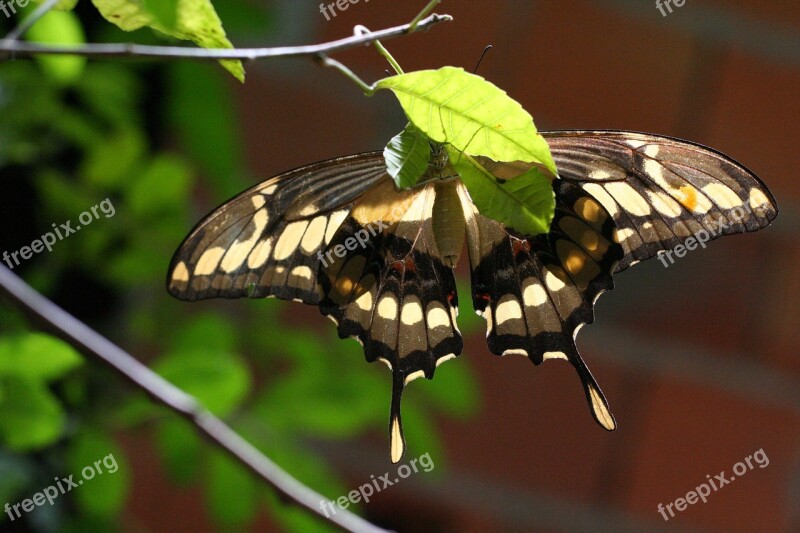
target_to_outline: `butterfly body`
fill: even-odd
[[[404,386],[417,377],[432,378],[438,365],[459,355],[464,344],[456,322],[458,299],[453,272],[466,241],[470,265],[474,308],[487,321],[487,345],[494,355],[526,355],[535,365],[549,359],[566,359],[577,370],[594,419],[608,431],[617,427],[602,393],[578,352],[574,341],[580,327],[594,321],[593,306],[600,293],[613,289],[613,274],[671,248],[724,220],[724,230],[710,233],[714,236],[760,230],[777,216],[777,205],[765,185],[746,168],[712,149],[677,139],[632,132],[598,131],[545,132],[561,178],[552,181],[556,210],[548,233],[527,236],[481,214],[439,145],[432,145],[431,159],[422,179],[411,189],[398,190],[387,173],[381,152],[374,152],[317,163],[269,179],[225,203],[197,225],[174,255],[167,280],[169,293],[186,300],[215,297],[276,297],[315,305],[336,323],[340,338],[354,337],[363,345],[367,361],[383,361],[394,374],[390,426],[392,460],[398,462],[404,450],[399,402]],[[525,169],[523,164],[487,162],[502,189]]]

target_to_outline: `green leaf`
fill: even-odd
[[[531,116],[523,109],[521,105],[496,86],[483,78],[455,67],[444,67],[437,70],[424,70],[393,76],[380,80],[373,87],[377,89],[391,89],[396,95],[410,121],[432,140],[441,143],[448,143],[460,151],[475,155],[483,155],[497,161],[520,161],[541,163],[554,175],[558,174],[546,140],[538,133]]]
[[[42,382],[31,379],[14,377],[5,380],[5,397],[0,406],[0,434],[5,445],[12,450],[21,451],[37,450],[51,445],[61,437],[65,428],[66,417],[58,401]]]
[[[473,201],[483,215],[498,221],[528,236],[532,236],[549,232],[550,224],[554,215],[555,205],[555,198],[550,177],[543,169],[535,165],[519,163],[496,163],[490,160],[474,158],[469,155],[457,152],[450,147],[450,161],[468,190]]]
[[[107,435],[92,431],[77,436],[71,443],[68,453],[68,463],[75,482],[82,483],[82,489],[75,491],[74,498],[80,507],[87,513],[109,517],[117,515],[122,509],[129,492],[131,473],[122,449]]]
[[[143,7],[154,16],[158,23],[168,30],[172,31],[176,31],[178,7],[179,0],[142,0]]]
[[[187,393],[195,397],[212,412],[221,416],[228,414],[238,407],[250,389],[251,381],[249,370],[236,354],[209,349],[196,348],[170,353],[157,362],[154,368],[160,375]]]
[[[174,27],[165,26],[160,20],[164,13],[158,16],[148,9],[145,4],[161,2],[165,0],[91,0],[104,18],[125,31],[132,31],[145,27],[151,27],[167,35],[183,40],[189,40],[204,48],[233,48],[232,44],[227,38],[220,19],[210,0],[177,0],[177,9]],[[220,64],[240,81],[244,83],[244,69],[240,60],[221,60]],[[158,11],[168,11],[169,7],[161,6]]]
[[[0,339],[0,376],[5,374],[47,382],[58,379],[84,362],[81,356],[69,345],[57,338],[43,333],[28,333],[22,335]]]
[[[431,157],[430,145],[428,140],[414,125],[409,123],[404,130],[390,140],[384,150],[384,155],[387,171],[394,180],[398,188],[405,189],[415,185],[420,178],[424,175]]]
[[[133,215],[141,219],[147,219],[159,213],[174,211],[188,196],[191,179],[191,172],[184,161],[178,157],[167,155],[157,155],[150,161],[145,169],[135,179],[130,181],[127,198],[128,207]]]
[[[208,312],[192,316],[189,321],[178,328],[170,341],[170,345],[173,350],[183,350],[196,348],[222,352],[230,352],[235,350],[237,334],[231,321],[225,316],[218,313]]]
[[[201,444],[192,425],[180,418],[169,418],[159,425],[156,436],[160,454],[167,469],[173,479],[181,484],[188,484],[199,475],[198,466],[201,459]]]
[[[238,526],[237,529],[249,529],[244,527],[254,518],[257,510],[257,498],[258,488],[252,474],[239,464],[220,452],[213,452],[208,465],[208,481],[206,488],[209,505],[212,514],[217,521],[226,526]]]
[[[140,129],[132,127],[126,127],[112,133],[89,149],[80,170],[80,174],[92,185],[104,188],[114,188],[120,186],[135,169],[138,162],[145,156],[147,149],[147,141],[143,133]]]
[[[74,13],[66,11],[50,11],[37,21],[26,33],[26,40],[46,44],[82,44],[86,41],[83,28],[79,19]],[[73,84],[79,80],[85,68],[86,58],[78,56],[64,55],[36,55],[35,59],[47,76],[60,85],[68,86]]]
[[[194,62],[175,62],[169,66],[167,73],[167,97],[165,101],[166,120],[178,136],[181,146],[210,181],[215,188],[214,192],[220,196],[231,197],[243,189],[246,182],[242,179],[245,159],[242,148],[246,144],[241,137],[231,88],[226,79],[213,65]]]

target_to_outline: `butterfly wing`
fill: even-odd
[[[558,131],[544,133],[562,179],[575,182],[600,202],[612,216],[618,229],[618,236],[625,253],[616,270],[621,271],[635,263],[672,249],[691,236],[708,241],[724,235],[754,231],[766,227],[777,216],[778,210],[773,196],[757,176],[736,161],[710,148],[678,139],[635,132],[613,131]]]
[[[456,324],[457,304],[456,287],[452,269],[444,264],[434,236],[432,214],[436,193],[434,184],[407,191],[397,191],[389,178],[360,198],[331,241],[329,250],[340,249],[340,256],[333,255],[323,266],[321,277],[324,297],[320,305],[321,312],[335,320],[341,338],[354,337],[362,343],[368,361],[382,360],[394,373],[390,425],[391,459],[398,463],[404,450],[400,410],[401,393],[407,383],[420,376],[432,378],[436,367],[444,361],[460,354],[464,344]]]
[[[216,209],[196,226],[175,253],[168,272],[167,286],[168,292],[179,299],[194,300],[217,297],[271,297],[317,304],[321,297],[317,279],[319,256],[351,209],[354,201],[386,174],[382,153],[373,152],[316,163],[274,177],[242,193]]]
[[[612,431],[616,426],[604,396],[578,352],[574,340],[579,328],[584,324],[593,322],[593,305],[600,293],[613,288],[612,272],[623,255],[622,247],[613,240],[615,227],[612,219],[602,206],[578,186],[565,180],[555,180],[556,209],[550,233],[530,238],[480,214],[469,198],[465,188],[460,188],[467,226],[467,240],[472,273],[473,303],[477,313],[487,321],[487,342],[491,352],[498,355],[517,354],[528,356],[535,365],[552,358],[566,359],[574,366],[580,377],[594,417],[602,427]]]

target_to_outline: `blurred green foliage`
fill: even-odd
[[[280,315],[294,304],[264,300],[189,306],[171,300],[163,288],[165,271],[172,253],[202,213],[193,209],[195,192],[220,202],[257,180],[246,175],[232,91],[237,87],[218,65],[187,62],[88,62],[77,59],[0,62],[0,179],[4,187],[1,250],[13,251],[107,198],[112,201],[116,212],[15,268],[27,281],[188,392],[301,481],[332,499],[351,489],[319,451],[319,443],[377,434],[385,439],[390,393],[390,376],[381,365],[367,365],[356,342],[337,340],[333,326],[319,334]],[[165,470],[175,485],[201,485],[209,514],[221,528],[241,528],[264,512],[291,531],[320,530],[320,521],[286,504],[229,458],[200,439],[188,423],[152,403],[141,393],[121,384],[121,379],[47,334],[36,333],[7,303],[0,303],[0,504],[17,502],[111,453],[120,469],[99,476],[48,506],[38,507],[20,520],[37,531],[114,529],[121,519],[136,476],[122,442],[136,434],[150,435]],[[466,416],[475,409],[477,389],[463,361],[442,366],[434,382],[411,387],[404,408],[409,458],[429,452],[441,469],[444,451],[436,430],[435,415]],[[87,2],[70,11],[54,12],[41,22],[63,42],[92,41],[125,42],[133,38],[105,22]],[[259,34],[276,23],[270,12],[243,0],[231,0],[219,8],[231,35]],[[467,299],[462,296],[462,329],[467,333],[479,327]],[[166,37],[144,28],[134,34],[137,42],[158,43]],[[171,24],[169,9],[153,13],[160,24]]]

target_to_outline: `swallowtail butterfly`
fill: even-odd
[[[594,321],[593,306],[601,292],[613,289],[612,275],[675,246],[704,229],[712,236],[755,231],[768,226],[778,213],[774,198],[764,184],[746,168],[717,151],[679,139],[625,131],[544,131],[561,178],[552,181],[557,207],[549,232],[531,238],[480,214],[463,183],[434,144],[428,171],[414,188],[399,191],[387,173],[382,152],[371,152],[317,163],[270,178],[221,205],[196,226],[177,251],[168,270],[168,292],[180,299],[274,297],[316,305],[337,324],[340,338],[355,337],[363,346],[368,361],[383,361],[392,370],[393,386],[390,420],[391,459],[398,463],[405,449],[400,416],[401,392],[410,381],[421,376],[432,378],[437,365],[460,354],[464,343],[456,323],[458,300],[453,272],[466,236],[475,310],[486,320],[488,349],[496,355],[521,354],[537,365],[548,359],[566,359],[577,371],[594,418],[607,431],[617,427],[604,396],[578,352],[574,341],[580,327]]]

